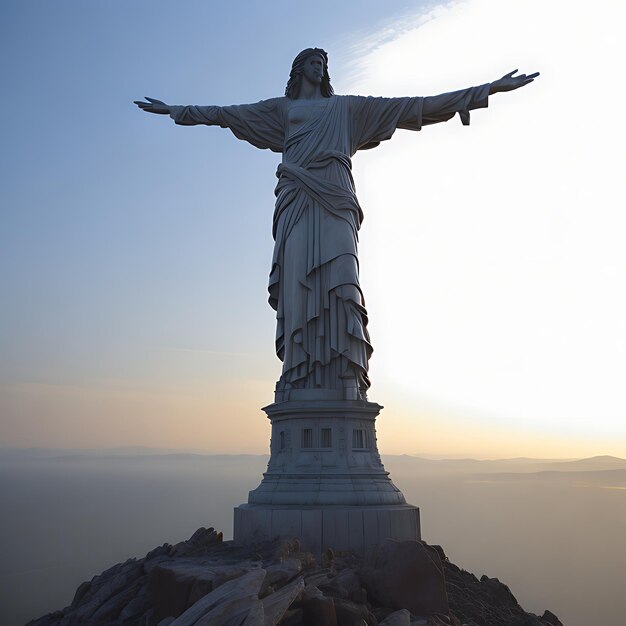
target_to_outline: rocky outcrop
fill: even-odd
[[[524,612],[507,586],[497,579],[484,576],[480,579],[450,563],[440,547],[413,541],[387,541],[366,556],[328,551],[318,562],[310,553],[302,551],[298,540],[283,540],[250,547],[239,547],[222,540],[222,534],[212,529],[201,528],[187,541],[174,545],[165,544],[138,560],[132,559],[117,565],[79,586],[70,606],[30,622],[29,626],[127,625],[146,626],[552,626],[563,626],[557,617],[548,610],[541,617]]]

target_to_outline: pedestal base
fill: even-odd
[[[383,506],[351,506],[329,505],[321,507],[311,506],[267,505],[243,504],[234,509],[234,542],[240,545],[248,545],[281,537],[296,537],[302,540],[304,549],[319,555],[329,548],[339,551],[352,551],[362,553],[389,538],[400,540],[421,540],[420,527],[419,508],[406,504]]]
[[[362,552],[390,538],[401,540],[420,540],[419,509],[407,504],[403,494],[393,483],[383,465],[377,447],[375,420],[382,407],[378,404],[361,400],[330,399],[324,390],[298,390],[307,393],[306,397],[275,403],[264,408],[272,424],[271,457],[260,485],[249,493],[248,503],[235,508],[234,539],[237,544],[250,544],[282,537],[299,537],[306,549],[318,554],[329,548]]]

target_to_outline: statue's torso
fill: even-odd
[[[288,110],[288,122],[289,120],[288,136],[301,129],[306,124],[322,116],[330,100],[329,98],[320,98],[322,99],[304,100],[297,99],[289,101]]]

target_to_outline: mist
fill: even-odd
[[[213,526],[231,539],[233,508],[247,499],[247,492],[257,486],[267,463],[266,456],[193,454],[131,449],[104,451],[40,450],[0,450],[0,534],[2,561],[0,565],[0,624],[17,625],[69,604],[78,585],[113,564],[138,556],[165,542],[173,543],[186,539],[200,526]],[[540,614],[548,607],[568,626],[582,626],[590,623],[617,626],[625,621],[619,604],[623,588],[623,566],[626,561],[626,460],[608,457],[571,461],[516,459],[499,461],[435,460],[404,456],[385,456],[382,461],[409,502],[421,508],[423,540],[442,545],[451,561],[479,576],[485,573],[508,584],[524,609]]]

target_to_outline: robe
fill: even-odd
[[[425,125],[449,120],[458,112],[464,125],[469,124],[469,110],[487,106],[489,84],[431,97],[388,98],[334,95],[321,101],[299,101],[281,97],[246,105],[220,106],[171,106],[169,115],[180,125],[207,124],[230,129],[236,137],[260,148],[282,153],[282,161],[277,170],[276,202],[273,221],[274,250],[269,281],[269,303],[276,312],[276,353],[283,363],[282,373],[277,385],[277,399],[288,400],[291,389],[308,389],[338,392],[346,399],[365,399],[369,387],[368,362],[372,353],[364,298],[359,285],[358,232],[364,217],[355,192],[350,160],[358,150],[372,148],[391,137],[397,128],[419,130]],[[300,123],[294,123],[294,106],[306,106],[306,102],[316,105],[314,113]]]

